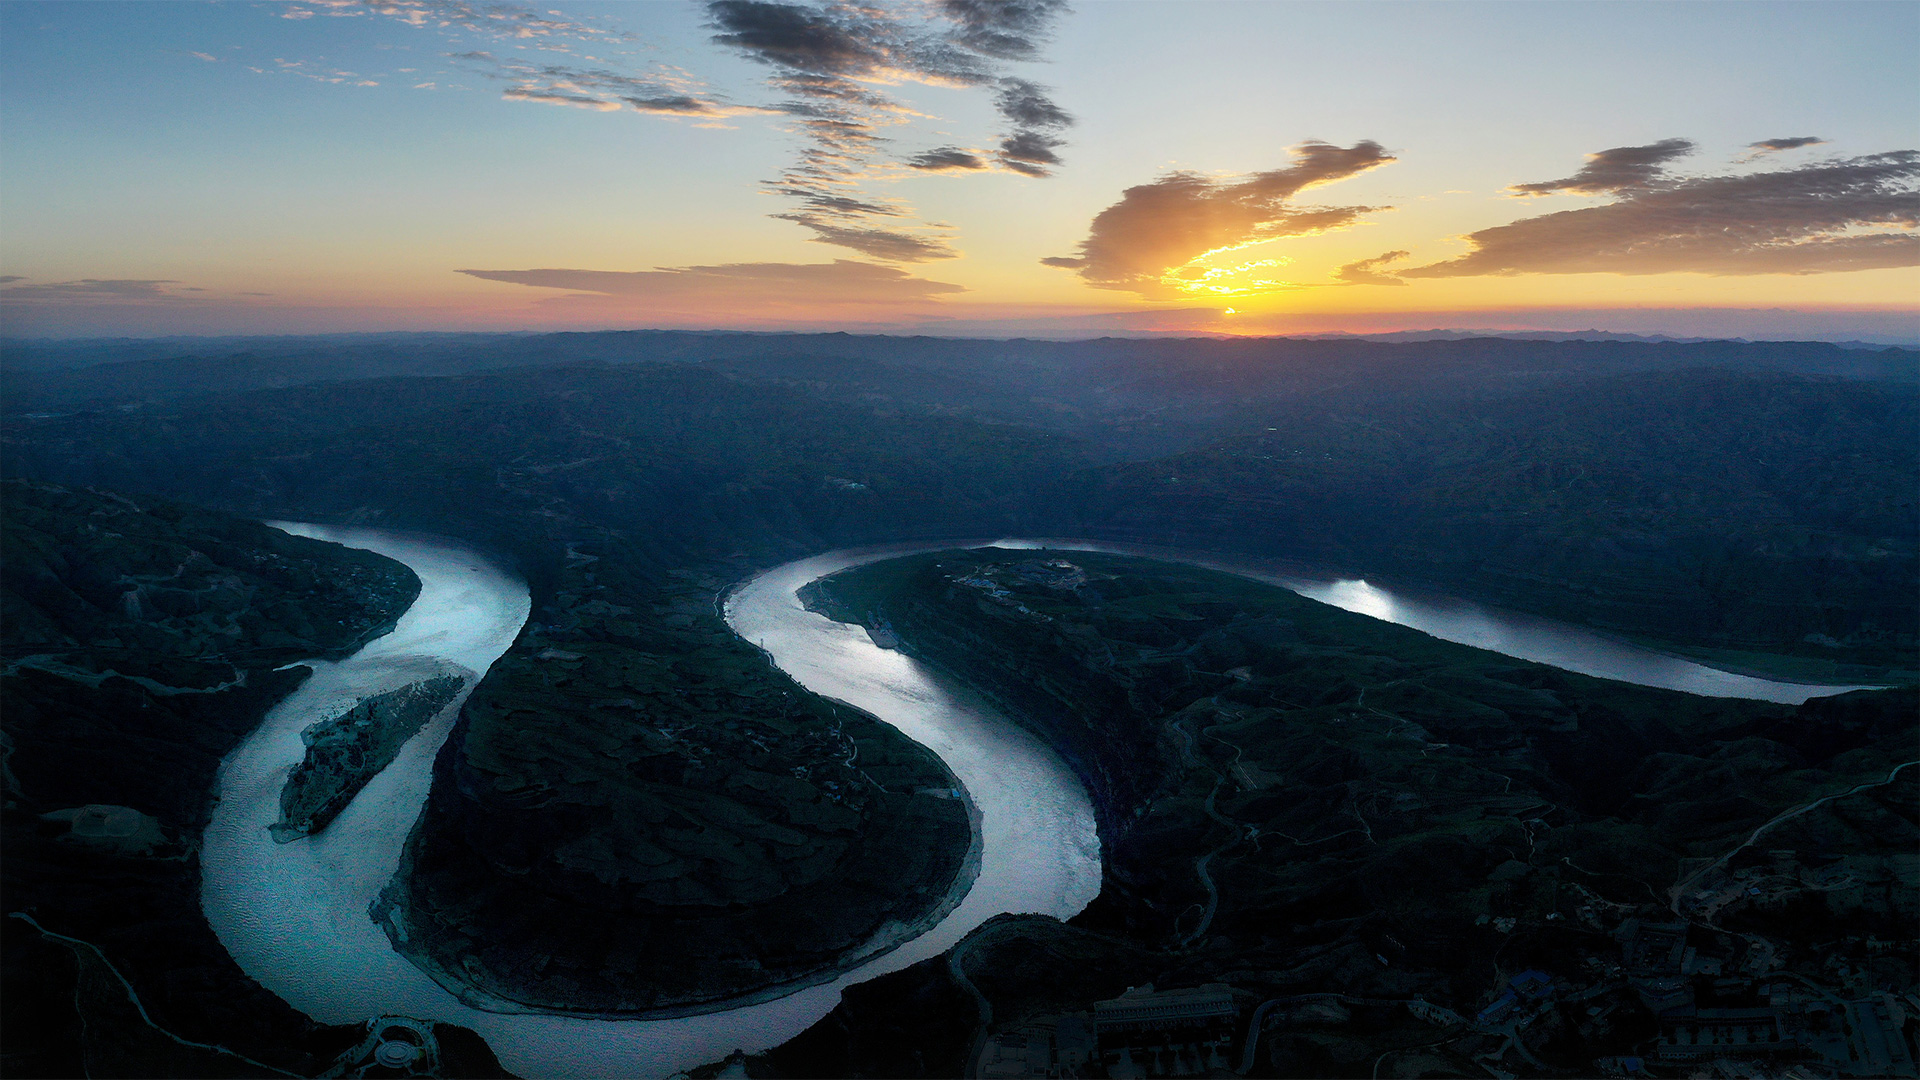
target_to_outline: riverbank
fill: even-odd
[[[456,829],[430,801],[406,842],[398,869],[370,911],[396,949],[462,1002],[493,1013],[535,1013],[618,1021],[661,1020],[724,1012],[778,999],[836,979],[936,927],[961,903],[974,883],[980,863],[979,815],[956,778],[937,760],[887,760],[893,748],[855,737],[852,751],[862,771],[886,776],[895,786],[877,786],[870,797],[884,805],[862,840],[868,858],[895,871],[885,887],[845,893],[846,879],[836,882],[841,899],[804,889],[786,891],[757,910],[704,911],[690,905],[626,912],[633,923],[644,923],[645,939],[595,922],[591,933],[618,936],[635,952],[617,980],[588,967],[608,951],[605,944],[535,957],[539,968],[528,977],[507,958],[519,955],[481,937],[483,928],[449,922],[442,913],[441,888],[472,899],[445,867],[422,866],[420,859],[440,857],[423,843],[423,833],[438,827],[443,836]],[[450,770],[466,733],[457,725],[434,768]],[[857,883],[873,880],[869,873],[842,863],[839,871]],[[552,991],[564,982],[573,996],[559,999]]]
[[[994,1022],[975,1036],[1049,1040],[1055,1020],[1149,982],[1162,989],[1223,981],[1248,1003],[1318,993],[1474,1017],[1499,995],[1501,972],[1537,968],[1599,1010],[1536,1022],[1516,1050],[1515,1039],[1480,1041],[1472,1029],[1437,1033],[1414,1013],[1281,1018],[1256,1067],[1282,1075],[1355,1069],[1400,1046],[1433,1046],[1434,1068],[1473,1069],[1475,1053],[1514,1053],[1580,1073],[1659,1034],[1623,977],[1614,933],[1626,919],[1667,920],[1666,895],[1684,867],[1725,855],[1762,822],[1860,783],[1884,781],[1920,724],[1912,691],[1852,692],[1795,705],[1702,697],[1593,679],[1470,649],[1207,570],[1080,551],[991,549],[921,555],[843,573],[821,584],[829,611],[875,625],[884,618],[910,655],[967,677],[1063,749],[1099,802],[1107,871],[1099,900],[1067,925],[1014,926],[970,939],[965,984],[930,968],[902,974],[842,1009],[834,1030],[873,1030],[888,995],[977,992]],[[1763,916],[1768,949],[1749,953],[1741,934],[1707,926],[1687,940],[1701,962],[1731,978],[1770,956],[1813,977],[1836,951],[1872,979],[1910,980],[1912,948],[1891,959],[1859,939],[1828,940],[1832,922],[1799,934],[1770,914],[1805,893],[1789,860],[1785,877],[1746,867],[1717,900]],[[1806,849],[1843,858],[1866,880],[1891,880],[1911,827],[1865,803],[1831,822],[1888,822]],[[762,1059],[767,1075],[810,1075],[817,1054],[847,1050],[812,1034]],[[950,1042],[946,1025],[893,1031],[872,1053]],[[1880,788],[1850,798],[1896,802],[1911,795]]]
[[[6,484],[6,656],[58,657],[8,669],[0,684],[5,803],[0,816],[0,886],[13,917],[0,921],[6,1023],[5,1072],[21,1076],[261,1074],[274,1068],[307,1075],[324,1070],[355,1035],[309,1020],[261,987],[231,958],[199,908],[204,865],[198,837],[211,814],[218,766],[276,703],[309,681],[315,666],[290,662],[347,656],[392,627],[418,594],[419,582],[404,564],[296,537],[229,514],[110,493],[9,480]]]
[[[656,1018],[713,1012],[831,980],[951,907],[977,841],[962,786],[934,753],[863,712],[810,697],[712,614],[680,627],[646,627],[644,648],[605,639],[524,644],[495,664],[485,695],[467,706],[433,765],[433,794],[406,844],[406,870],[384,892],[378,908],[394,942],[465,1000],[485,1007],[578,1016]],[[611,571],[598,560],[582,573],[587,587]]]
[[[369,904],[395,877],[414,817],[426,797],[433,749],[453,730],[451,712],[438,716],[323,834],[278,846],[258,834],[277,811],[276,760],[289,764],[300,754],[301,715],[276,715],[256,738],[278,754],[229,762],[227,801],[238,824],[210,834],[209,845],[228,854],[209,877],[208,906],[244,968],[314,1017],[357,1018],[372,1010],[471,1026],[516,1073],[549,1076],[662,1076],[722,1058],[735,1049],[759,1050],[798,1034],[830,1011],[846,988],[937,955],[1000,910],[1028,910],[1069,917],[1089,900],[1099,879],[1090,816],[1071,776],[1042,746],[943,691],[854,630],[800,609],[792,591],[811,577],[804,562],[763,574],[730,595],[726,613],[740,633],[760,643],[808,689],[899,720],[913,737],[935,746],[979,808],[979,877],[945,920],[850,972],[772,1000],[668,1020],[609,1020],[541,1013],[498,1014],[469,1007],[399,954],[366,916]],[[414,621],[403,619],[387,652],[366,656],[372,667],[356,673],[352,661],[323,671],[335,698],[416,679],[449,656],[466,665],[490,666],[483,646],[503,650],[526,611],[518,582],[458,549],[402,548],[384,533],[335,532],[336,539],[378,546],[414,565],[429,588]],[[880,674],[836,650],[857,634],[857,644],[887,669]],[[855,763],[884,775],[885,762],[861,753]],[[748,647],[754,662],[766,671],[766,658]]]
[[[1821,668],[1794,656],[1679,647],[1658,638],[1614,633],[1396,584],[1370,581],[1362,572],[1296,561],[1141,543],[1051,537],[1002,539],[994,547],[1102,552],[1196,566],[1276,586],[1343,609],[1412,628],[1445,640],[1587,675],[1713,697],[1739,697],[1795,704],[1817,696],[1912,682],[1902,670],[1872,666]],[[1851,670],[1864,676],[1860,681],[1813,678],[1814,670],[1838,673]],[[1713,663],[1721,655],[1739,663]]]

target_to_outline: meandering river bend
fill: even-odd
[[[377,531],[275,523],[287,531],[375,551],[407,564],[422,579],[422,593],[392,631],[339,663],[314,663],[316,674],[278,706],[221,767],[217,809],[202,844],[203,909],[241,969],[289,1003],[322,1023],[355,1023],[383,1013],[443,1021],[476,1029],[515,1074],[546,1077],[662,1076],[741,1051],[760,1051],[793,1037],[831,1010],[844,987],[940,954],[978,925],[1004,911],[1071,917],[1097,896],[1101,876],[1099,843],[1087,794],[1056,753],[976,698],[933,675],[909,657],[876,647],[862,630],[804,610],[795,592],[822,576],[879,559],[981,543],[955,540],[833,552],[770,569],[733,591],[724,605],[729,625],[809,690],[867,710],[936,752],[966,787],[981,815],[981,870],[966,898],[934,929],[835,979],[774,1000],[692,1017],[637,1022],[484,1011],[465,1006],[393,950],[367,909],[397,869],[403,845],[428,795],[432,759],[454,723],[465,692],[431,721],[321,835],[281,846],[265,828],[279,817],[279,791],[302,754],[299,731],[367,697],[446,670],[465,676],[469,689],[513,642],[530,611],[525,584],[455,542]],[[1408,598],[1361,582],[1148,548],[1046,540],[1046,546],[1174,558],[1283,585],[1309,596],[1455,640],[1592,674],[1707,694],[1795,701],[1849,687],[1812,687],[1733,675],[1556,624],[1456,603]],[[1004,540],[1000,547],[1039,548],[1040,541]]]

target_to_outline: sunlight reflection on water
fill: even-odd
[[[650,1022],[485,1012],[463,1004],[393,950],[366,912],[393,873],[430,786],[432,759],[458,712],[452,705],[412,740],[321,836],[280,846],[265,829],[278,816],[280,786],[303,753],[299,730],[351,705],[358,697],[403,685],[448,664],[483,672],[512,642],[529,611],[525,585],[458,547],[375,531],[281,526],[389,555],[411,566],[424,582],[421,597],[391,633],[339,664],[316,664],[316,675],[280,704],[221,768],[218,806],[203,845],[203,910],[241,969],[299,1010],[324,1023],[355,1023],[384,1012],[460,1024],[481,1033],[509,1071],[539,1077],[663,1076],[743,1050],[754,1052],[785,1042],[831,1011],[844,987],[940,954],[979,924],[1004,911],[1070,917],[1091,901],[1101,885],[1100,850],[1090,802],[1077,779],[1052,750],[963,691],[945,686],[909,657],[875,647],[864,632],[802,609],[794,590],[826,573],[883,557],[885,553],[835,553],[776,568],[737,589],[725,607],[730,624],[809,689],[871,711],[942,756],[981,812],[981,872],[959,906],[933,929],[839,978],[772,1001],[704,1015]]]
[[[875,647],[864,631],[804,610],[795,590],[824,575],[879,559],[982,543],[949,541],[836,552],[775,567],[737,589],[724,606],[729,625],[810,690],[872,712],[943,757],[981,813],[982,871],[962,903],[936,928],[833,982],[730,1011],[658,1022],[482,1012],[458,1001],[394,951],[366,911],[397,867],[401,849],[428,793],[432,758],[453,724],[457,703],[428,725],[321,836],[281,846],[267,837],[287,772],[303,755],[299,730],[370,695],[449,668],[483,673],[511,643],[528,614],[527,587],[483,558],[451,544],[372,530],[282,527],[386,554],[412,566],[424,582],[421,596],[391,633],[338,664],[316,663],[316,675],[279,705],[221,768],[218,806],[203,845],[203,909],[242,970],[300,1010],[325,1023],[354,1023],[384,1011],[463,1025],[480,1032],[510,1070],[526,1076],[657,1076],[784,1042],[830,1011],[844,987],[940,954],[972,929],[1001,911],[1072,916],[1093,899],[1100,886],[1100,847],[1087,794],[1057,753],[904,654]],[[1580,628],[1441,598],[1410,596],[1360,580],[1243,560],[1082,541],[1013,539],[993,542],[1012,551],[1048,547],[1176,559],[1277,584],[1318,600],[1455,641],[1589,674],[1704,694],[1792,702],[1851,689],[1753,679],[1617,642]]]
[[[1151,546],[1058,538],[1036,539],[1019,538],[994,541],[994,546],[1017,550],[1049,548],[1101,552],[1181,562],[1259,580],[1338,607],[1416,629],[1442,639],[1593,676],[1714,697],[1734,697],[1797,704],[1810,698],[1872,687],[1797,683],[1732,673],[1672,655],[1618,641],[1582,627],[1442,596],[1389,589],[1366,581],[1270,560],[1188,552]]]

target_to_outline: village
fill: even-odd
[[[1574,1075],[1547,1050],[1572,1027],[1587,1046],[1619,1043],[1636,1031],[1648,1037],[1590,1063],[1598,1075],[1633,1078],[1783,1078],[1915,1077],[1920,1004],[1910,958],[1873,933],[1846,937],[1827,949],[1796,957],[1761,934],[1726,932],[1708,921],[1750,905],[1817,895],[1837,909],[1911,918],[1920,857],[1907,853],[1800,861],[1795,852],[1770,851],[1763,865],[1692,881],[1677,904],[1684,918],[1664,917],[1587,896],[1574,917],[1606,932],[1615,949],[1605,955],[1569,956],[1563,969],[1514,971],[1470,1017],[1423,999],[1367,999],[1336,993],[1298,994],[1266,999],[1222,982],[1161,991],[1148,984],[1081,1010],[1006,1024],[984,1041],[967,1074],[985,1079],[1286,1076],[1270,1051],[1283,1040],[1337,1043],[1350,1028],[1426,1030],[1372,1061],[1372,1076],[1479,1075],[1497,1078]],[[1516,919],[1503,916],[1495,930],[1514,931]]]

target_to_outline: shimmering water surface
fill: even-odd
[[[1144,545],[1110,544],[1085,539],[1001,539],[993,545],[1014,549],[1054,548],[1146,557],[1181,562],[1260,580],[1331,605],[1423,631],[1438,638],[1597,677],[1715,697],[1734,697],[1797,704],[1810,698],[1872,687],[1786,682],[1728,672],[1679,657],[1622,642],[1581,627],[1432,594],[1416,594],[1281,561],[1193,553]]]
[[[465,1025],[479,1031],[510,1071],[527,1076],[661,1076],[724,1057],[733,1050],[760,1051],[793,1037],[831,1010],[844,987],[940,954],[985,920],[1005,911],[1071,917],[1097,896],[1102,872],[1091,804],[1077,779],[1051,749],[964,694],[938,684],[918,663],[873,645],[864,632],[803,610],[794,590],[824,574],[917,548],[832,554],[779,567],[738,588],[725,607],[729,623],[809,689],[870,711],[938,753],[966,788],[981,815],[981,870],[962,903],[933,929],[839,978],[778,999],[719,1013],[657,1021],[619,1021],[479,1011],[463,1004],[394,951],[366,912],[398,866],[401,850],[429,791],[431,761],[452,725],[458,702],[429,724],[322,835],[285,845],[273,844],[265,827],[278,818],[280,787],[303,753],[299,730],[348,707],[359,697],[404,685],[446,664],[481,673],[512,643],[529,611],[525,585],[460,547],[374,531],[280,527],[388,555],[411,566],[424,582],[421,596],[393,632],[347,660],[325,665],[222,764],[218,807],[203,846],[203,906],[211,924],[245,972],[301,1011],[324,1023],[354,1023],[384,1012]]]
[[[965,786],[982,818],[981,872],[960,906],[929,932],[835,980],[771,1001],[706,1015],[658,1021],[618,1021],[481,1011],[465,1006],[393,950],[367,910],[397,868],[401,850],[428,793],[432,760],[457,715],[459,700],[432,721],[320,836],[279,846],[267,835],[287,773],[303,754],[300,729],[344,710],[359,699],[450,669],[476,680],[511,644],[529,613],[526,585],[458,544],[378,531],[281,524],[286,530],[379,552],[409,565],[422,579],[422,595],[391,632],[339,664],[317,663],[315,676],[268,714],[264,724],[222,764],[218,806],[203,843],[203,909],[220,938],[246,972],[296,1008],[325,1023],[354,1023],[384,1012],[449,1022],[478,1030],[512,1072],[532,1076],[662,1076],[742,1050],[764,1050],[800,1032],[831,1010],[844,987],[939,954],[985,920],[1005,911],[1071,917],[1094,898],[1100,886],[1100,852],[1090,802],[1078,780],[1050,748],[906,656],[875,647],[864,632],[802,609],[795,591],[822,576],[877,560],[969,544],[953,541],[836,552],[776,567],[735,590],[724,607],[729,625],[809,690],[863,708],[935,751]],[[1794,702],[1851,688],[1784,683],[1736,675],[1613,641],[1582,629],[1452,601],[1408,597],[1356,580],[1252,561],[1183,555],[1163,549],[1067,540],[993,542],[1009,549],[1049,547],[1173,558],[1278,584],[1308,596],[1453,640],[1590,674],[1705,694]]]

